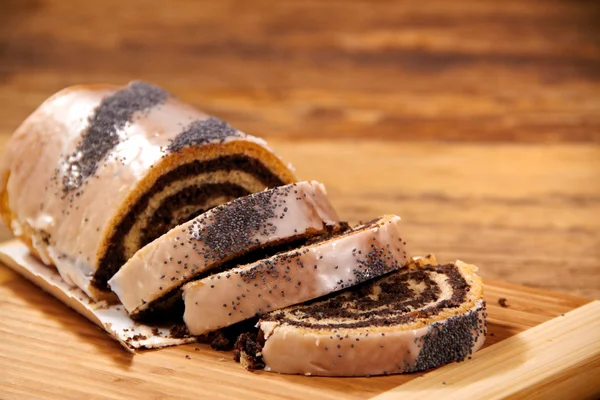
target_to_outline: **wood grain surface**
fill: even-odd
[[[354,221],[394,212],[403,216],[415,253],[435,252],[442,260],[460,258],[480,265],[483,276],[600,299],[600,23],[599,2],[547,0],[488,2],[462,0],[423,2],[365,1],[324,2],[308,1],[174,1],[166,2],[104,0],[93,4],[72,0],[4,0],[0,2],[0,146],[34,108],[55,91],[72,84],[98,82],[124,83],[137,78],[157,83],[186,100],[248,132],[264,137],[287,159],[295,164],[302,178],[323,180],[343,218]],[[7,229],[0,230],[0,239],[8,238]]]
[[[160,4],[147,0],[86,2],[71,0],[3,0],[0,6],[0,82],[3,101],[12,106],[1,111],[0,130],[9,132],[50,93],[73,83],[106,81],[121,83],[134,79],[146,79],[158,83],[184,98],[246,130],[260,135],[302,138],[340,137],[406,139],[557,141],[600,141],[600,23],[599,2],[546,0],[486,2],[476,0],[432,1],[425,6],[419,1],[227,1],[172,1]]]
[[[231,353],[213,351],[206,345],[189,345],[144,352],[134,355],[127,352],[103,331],[46,293],[0,264],[0,393],[3,399],[41,398],[50,399],[116,399],[133,398],[156,399],[186,398],[235,399],[241,398],[262,400],[286,398],[295,399],[367,399],[427,374],[423,373],[367,378],[334,378],[291,376],[262,372],[247,373],[240,365],[233,362]],[[538,289],[527,288],[492,280],[485,280],[485,297],[488,303],[488,336],[484,347],[488,347],[584,305],[588,300]],[[506,298],[506,307],[501,307],[497,301],[501,298]],[[597,362],[597,354],[593,353],[592,361]],[[468,366],[470,361],[466,361],[458,366]],[[473,362],[480,357],[476,352]]]
[[[546,0],[486,2],[476,0],[400,1],[182,1],[154,2],[147,0],[82,2],[73,0],[0,0],[0,151],[16,127],[47,97],[70,84],[102,82],[122,84],[137,79],[153,82],[243,130],[266,138],[282,156],[293,163],[302,178],[324,181],[341,216],[354,222],[386,213],[400,213],[415,254],[435,253],[442,262],[459,258],[479,265],[486,282],[490,329],[487,347],[547,321],[560,324],[561,315],[588,302],[572,295],[600,298],[600,7],[599,2]],[[2,398],[110,399],[133,398],[163,399],[175,397],[254,398],[371,398],[421,375],[342,379],[314,378],[247,372],[231,361],[231,354],[215,352],[203,346],[185,346],[131,356],[101,330],[0,265],[0,384]],[[597,370],[584,366],[566,377],[589,375]],[[10,237],[7,229],[0,226],[0,241]],[[507,298],[508,309],[498,306],[499,297]],[[557,295],[540,288],[570,293]],[[497,279],[528,285],[523,288]]]

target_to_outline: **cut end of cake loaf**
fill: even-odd
[[[99,268],[94,277],[94,284],[103,288],[110,277],[138,250],[178,225],[184,223],[210,209],[216,206],[247,195],[294,182],[295,178],[277,157],[261,144],[237,138],[228,142],[183,148],[164,156],[160,163],[155,166],[126,201],[115,220],[112,231],[105,242]]]
[[[280,373],[331,376],[352,376],[381,375],[421,371],[468,358],[483,345],[486,333],[486,311],[481,280],[476,274],[476,267],[458,261],[452,264],[438,265],[434,257],[414,259],[408,267],[325,298],[273,312],[262,316],[258,324],[260,330],[259,337],[263,337],[259,353],[266,370]]]
[[[175,228],[138,251],[109,282],[112,289],[119,297],[122,303],[134,318],[150,317],[158,311],[165,310],[163,306],[171,300],[181,298],[179,288],[186,282],[216,271],[231,268],[240,263],[252,262],[293,246],[301,245],[314,236],[338,229],[338,217],[328,200],[324,186],[314,181],[283,186],[238,198],[228,203],[218,206],[195,218]]]
[[[99,252],[102,256],[92,284],[101,289],[107,289],[107,282],[138,250],[172,229],[217,206],[248,195],[295,182],[296,177],[272,151],[265,146],[264,142],[235,130],[221,121],[206,128],[208,134],[227,134],[214,131],[219,129],[237,134],[229,138],[223,137],[215,142],[207,139],[204,143],[199,138],[184,145],[173,148],[168,147],[159,163],[154,166],[125,201],[119,212],[113,219],[114,223]],[[202,130],[197,127],[196,135],[202,135]]]
[[[377,277],[402,267],[408,260],[400,230],[400,217],[389,215],[351,230],[299,248],[277,254],[269,258],[221,272],[187,284],[183,288],[185,308],[184,320],[192,334],[200,335],[225,327],[254,316],[326,295]]]

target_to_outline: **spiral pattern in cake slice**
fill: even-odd
[[[338,217],[328,200],[324,186],[316,182],[299,182],[238,198],[228,203],[220,205],[189,221],[172,229],[167,233],[141,249],[109,280],[110,287],[118,296],[124,306],[134,318],[141,318],[165,311],[173,314],[175,310],[168,310],[182,297],[178,289],[186,282],[220,270],[231,268],[238,264],[257,260],[284,248],[304,244],[309,238],[337,230]]]
[[[205,334],[257,315],[319,297],[366,281],[402,267],[408,260],[400,230],[400,217],[391,215],[380,218],[341,234],[249,264],[230,269],[187,284],[183,288],[185,308],[184,320],[191,333],[196,335]]]
[[[356,376],[401,373],[425,370],[455,361],[462,361],[482,346],[486,334],[485,305],[481,280],[475,273],[477,267],[459,262],[438,266],[433,256],[425,259],[415,259],[408,267],[325,298],[266,314],[260,320],[258,325],[265,340],[261,354],[267,370],[283,373],[334,376]]]
[[[41,105],[17,130],[8,144],[0,166],[0,212],[8,225],[44,263],[56,266],[64,280],[81,288],[94,298],[102,298],[107,292],[107,280],[140,248],[173,227],[213,207],[238,197],[296,181],[294,174],[261,140],[238,131],[219,119],[206,115],[159,88],[142,82],[135,82],[124,87],[105,85],[75,86],[57,93]]]

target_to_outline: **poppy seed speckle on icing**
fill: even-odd
[[[206,258],[216,260],[225,257],[229,254],[234,254],[256,246],[260,243],[256,236],[270,237],[275,234],[277,227],[272,224],[268,224],[268,221],[276,216],[275,212],[289,192],[292,187],[284,186],[233,200],[225,205],[215,207],[210,214],[197,217],[189,228],[189,235],[193,248]],[[203,243],[199,247],[198,243]]]
[[[421,349],[415,365],[409,372],[421,371],[437,367],[437,366],[453,362],[463,361],[472,353],[472,349],[479,336],[485,334],[485,329],[479,317],[477,310],[471,310],[466,314],[453,317],[442,323],[435,323],[430,326],[427,334],[420,339],[419,342]],[[482,308],[485,312],[485,303]]]
[[[263,291],[264,295],[277,303],[279,307],[286,304],[290,304],[298,296],[305,296],[306,290],[311,290],[310,282],[308,288],[299,289],[302,282],[293,283],[295,276],[293,269],[304,270],[303,274],[313,275],[315,280],[334,271],[332,263],[337,260],[325,257],[320,253],[336,246],[338,240],[348,241],[352,244],[362,239],[371,238],[373,231],[372,226],[360,226],[352,230],[337,231],[331,234],[327,234],[309,242],[306,246],[302,246],[295,249],[278,253],[271,257],[243,266],[237,272],[243,283],[235,283],[240,290],[231,285],[231,290],[224,296],[230,296],[239,300],[241,293],[257,290]],[[351,275],[354,269],[361,268],[365,270],[365,274],[373,278],[379,276],[392,269],[401,267],[400,262],[396,259],[398,255],[386,249],[385,242],[395,237],[393,232],[389,237],[387,231],[382,238],[376,234],[376,242],[386,251],[382,251],[381,265],[375,262],[360,262],[356,254],[352,264],[353,270],[349,267],[344,272],[343,279],[337,279],[334,285],[326,290],[335,291],[358,283],[356,279]],[[195,293],[202,293],[203,285],[193,289]],[[226,277],[227,273],[222,272],[216,277]],[[254,313],[258,306],[250,305]],[[376,258],[381,253],[375,252],[372,258]],[[386,220],[380,219],[375,222]]]
[[[167,92],[155,86],[142,82],[134,82],[125,88],[104,99],[96,109],[93,115],[89,117],[89,124],[87,128],[82,134],[82,139],[72,154],[64,157],[66,168],[62,178],[63,192],[67,194],[80,188],[86,179],[95,173],[100,163],[121,140],[118,131],[131,121],[135,113],[146,111],[164,102],[170,96]]]
[[[241,133],[222,120],[212,116],[207,119],[194,121],[169,144],[168,150],[172,152],[180,151],[182,149],[189,146],[194,146],[206,144],[212,142],[218,142],[223,143],[224,140],[230,137],[240,137]]]

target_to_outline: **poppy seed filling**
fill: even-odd
[[[291,325],[315,329],[328,328],[361,328],[377,326],[388,326],[407,323],[420,318],[426,318],[436,315],[445,309],[459,307],[465,300],[469,286],[454,264],[430,266],[408,272],[401,270],[392,272],[380,279],[363,283],[342,293],[330,295],[328,298],[315,300],[282,312],[274,312],[264,316],[262,320],[274,320]],[[441,291],[435,280],[430,277],[432,273],[443,274],[453,291],[450,299],[438,301]],[[418,293],[413,286],[416,281],[423,289]],[[339,321],[323,323],[318,320],[334,320]]]
[[[219,157],[215,159],[202,161],[198,160],[178,167],[160,177],[148,192],[142,195],[116,227],[109,241],[109,245],[99,264],[99,267],[94,276],[94,285],[101,289],[107,289],[107,282],[127,260],[123,244],[124,239],[135,222],[138,216],[148,205],[151,198],[165,189],[168,184],[180,180],[185,180],[196,175],[225,170],[233,170],[244,171],[254,176],[267,187],[275,187],[283,184],[280,178],[268,169],[258,160],[242,155],[229,155]],[[172,203],[168,201],[172,197],[179,196],[179,192],[173,194],[163,202],[153,214],[157,219],[167,215],[171,216],[180,207],[203,203],[209,198],[204,196],[208,192],[203,189],[203,185],[186,188],[184,194],[192,192],[198,196],[196,200],[188,199],[190,202],[186,204]],[[163,220],[160,226],[155,229],[150,225],[143,231],[142,244],[147,244],[175,226],[186,221],[187,216],[181,216],[169,221]],[[232,183],[226,184],[214,184],[210,189],[210,197],[229,196],[239,193],[248,193],[247,189]],[[208,210],[196,209],[193,214],[200,214]],[[149,219],[153,221],[154,216]]]

